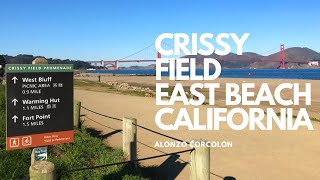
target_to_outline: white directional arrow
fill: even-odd
[[[16,123],[16,120],[19,118],[15,115],[11,118],[15,121],[13,122]]]
[[[19,79],[18,78],[14,76],[12,79],[14,83],[15,84],[17,83],[15,82]]]
[[[15,104],[19,101],[17,99],[13,99],[12,101],[14,105],[15,106],[17,105]]]

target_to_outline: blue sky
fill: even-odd
[[[320,12],[320,3],[316,1],[265,1],[261,2],[245,1],[231,1],[159,0],[131,1],[115,0],[111,1],[67,0],[56,0],[52,1],[34,0],[20,1],[16,0],[0,1],[1,12],[0,17],[0,54],[6,54],[10,55],[25,54],[41,55],[54,58],[87,60],[109,60],[121,58],[153,43],[158,35],[165,32],[179,33],[202,33],[206,32],[216,34],[223,32],[234,32],[240,34],[247,32],[251,34],[244,47],[244,51],[251,51],[266,55],[278,51],[280,43],[284,43],[286,47],[308,47],[320,52]],[[140,57],[152,58],[152,50],[150,50]]]

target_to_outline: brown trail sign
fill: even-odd
[[[29,64],[25,65],[19,64],[9,64],[6,66],[7,78],[7,87],[6,91],[7,109],[7,134],[6,149],[10,150],[65,143],[74,142],[73,119],[73,65],[67,64],[41,64],[33,65]]]

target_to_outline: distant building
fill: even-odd
[[[87,61],[89,62],[91,66],[100,67],[104,65],[103,62],[104,61]]]
[[[319,66],[319,61],[309,61],[308,65],[311,66]]]

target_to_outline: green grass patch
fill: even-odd
[[[124,161],[123,154],[122,150],[118,149],[113,149],[103,144],[102,139],[96,138],[91,136],[86,130],[87,129],[83,127],[81,131],[77,130],[75,132],[75,139],[74,143],[70,144],[63,144],[49,147],[49,160],[55,164],[57,169],[57,174],[62,174],[60,177],[62,179],[140,179],[138,173],[129,165],[120,165],[90,170],[81,171],[69,173],[64,174],[64,170],[81,168],[82,167],[89,167]]]
[[[127,95],[144,97],[146,96],[146,92],[139,90],[118,89],[117,89],[112,86],[105,83],[100,83],[95,81],[85,80],[76,79],[75,78],[74,83],[75,88],[80,89],[93,91],[102,92],[112,93],[121,94]],[[168,92],[169,97],[163,97],[163,99],[169,99],[172,95],[174,88],[172,86],[168,88],[163,88],[162,92]],[[148,87],[151,89],[152,89],[154,92],[156,88],[154,87]],[[135,86],[139,86],[139,84],[132,84]],[[185,90],[189,89],[189,87],[185,87]],[[191,95],[187,95],[188,99],[190,96]],[[177,94],[180,95],[180,93]]]
[[[88,133],[86,128],[84,127],[80,130],[75,130],[75,139],[74,143],[48,146],[48,160],[55,164],[58,175],[62,173],[63,171],[77,168],[89,167],[112,163],[116,162],[120,162],[124,160],[122,150],[116,149],[112,149],[104,144],[100,138],[93,137]],[[18,179],[25,178],[29,176],[30,157],[32,149],[26,149],[9,151],[5,151],[5,138],[6,134],[5,129],[5,91],[4,87],[0,85],[0,179]],[[129,165],[118,165],[114,166],[108,167],[63,174],[58,178],[63,179],[137,179],[141,179],[137,172]]]
[[[83,80],[75,79],[74,82],[74,87],[80,89],[93,91],[102,92],[112,93],[119,94],[144,97],[146,93],[144,91],[136,90],[118,89],[115,88],[111,85],[106,84],[108,83],[101,83],[93,81],[87,80]]]
[[[310,117],[310,120],[320,122],[320,119],[314,118],[315,117]]]
[[[101,83],[87,80],[81,80],[75,79],[74,82],[74,86],[79,87],[102,87],[108,89],[115,89],[114,87],[105,83]]]
[[[15,151],[5,151],[6,135],[6,125],[5,118],[6,120],[5,113],[5,87],[2,85],[0,85],[0,175],[1,179],[14,179],[23,178],[27,176],[28,176],[28,169],[30,165],[30,159],[31,151],[30,149],[26,149]]]

